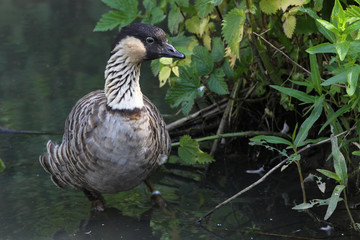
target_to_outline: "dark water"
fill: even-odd
[[[109,208],[103,213],[95,214],[90,211],[90,204],[82,193],[71,189],[61,190],[55,187],[38,163],[38,155],[45,151],[45,144],[49,138],[59,142],[62,135],[10,134],[0,134],[0,157],[7,165],[6,170],[0,174],[0,239],[293,239],[285,236],[308,237],[330,239],[327,232],[319,229],[324,225],[315,223],[308,215],[290,210],[294,201],[301,202],[300,190],[297,182],[295,169],[289,171],[288,179],[283,177],[272,177],[265,183],[217,211],[199,227],[194,224],[197,219],[217,204],[256,180],[260,176],[245,173],[246,167],[238,169],[227,169],[226,164],[219,164],[219,170],[213,170],[207,181],[201,181],[203,168],[185,168],[169,165],[155,179],[155,183],[169,204],[169,210],[153,209],[146,186],[142,185],[128,192],[105,196]],[[100,16],[109,10],[100,1],[80,0],[0,0],[0,127],[11,129],[62,133],[65,118],[77,100],[90,91],[103,88],[103,72],[114,32],[93,33],[92,30]],[[151,77],[148,63],[143,67],[141,84],[143,91],[160,109],[162,113],[174,113],[164,101],[165,89],[159,89],[157,80]],[[350,239],[344,234],[337,232],[330,237],[334,239]],[[233,160],[223,156],[218,162],[230,164]],[[239,156],[235,161],[244,161]],[[297,184],[289,185],[290,180]]]

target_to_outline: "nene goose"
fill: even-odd
[[[148,178],[151,173],[166,161],[170,151],[170,139],[163,120],[158,109],[142,94],[139,83],[141,63],[145,60],[150,60],[163,57],[184,58],[183,54],[179,52],[169,43],[163,30],[151,25],[137,23],[122,28],[114,42],[105,72],[105,89],[92,92],[80,99],[73,108],[66,120],[62,142],[59,146],[49,140],[47,144],[47,153],[41,155],[39,159],[42,166],[51,176],[52,181],[61,188],[69,186],[83,191],[92,203],[93,207],[100,211],[104,210],[104,203],[101,193],[115,193],[133,188]]]

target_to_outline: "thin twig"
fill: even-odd
[[[234,101],[235,95],[239,86],[240,81],[238,81],[234,86],[230,95],[230,98],[228,102],[219,125],[219,127],[216,134],[219,135],[223,133],[225,128],[227,118],[228,118],[232,105]],[[210,153],[211,156],[214,156],[214,152],[215,153],[220,139],[218,137],[213,143]]]
[[[224,99],[219,102],[211,105],[192,114],[180,119],[175,121],[171,123],[166,126],[167,130],[170,131],[180,126],[186,122],[191,120],[197,117],[201,114],[214,108],[215,108],[220,105],[220,109],[219,109],[220,111],[222,107],[222,103],[226,101],[226,99]]]
[[[242,190],[226,200],[216,206],[207,213],[201,217],[196,221],[196,224],[201,224],[202,221],[213,213],[214,211],[230,202],[244,193],[250,190],[262,182],[270,175],[276,170],[280,168],[283,165],[289,160],[289,157],[283,160],[271,169],[259,179],[258,180]],[[300,149],[297,153],[299,154],[310,148],[326,143],[330,141],[330,138],[329,138],[322,141],[315,143],[306,145],[306,146]],[[357,127],[352,127],[352,128],[337,135],[334,137],[338,137],[343,135],[355,129]]]
[[[283,51],[276,47],[259,34],[255,32],[253,32],[253,34],[260,38],[266,43],[280,53],[284,56],[293,64],[301,69],[305,72],[310,76],[311,76],[311,72],[293,60],[286,54]],[[331,84],[333,85],[344,88],[346,88],[345,86],[338,84]],[[326,81],[325,79],[321,78],[320,77],[321,81]]]

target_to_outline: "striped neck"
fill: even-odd
[[[127,50],[122,49],[118,44],[116,51],[113,52],[107,64],[105,72],[105,89],[104,89],[107,100],[107,104],[111,109],[116,110],[132,110],[141,109],[144,105],[143,100],[143,96],[139,85],[140,71],[141,63],[132,61],[123,53]]]

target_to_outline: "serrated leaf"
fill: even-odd
[[[170,107],[176,107],[183,103],[184,102],[190,102],[194,100],[197,96],[201,96],[203,92],[202,91],[200,87],[201,87],[200,80],[196,74],[195,74],[193,69],[187,66],[184,66],[179,68],[180,73],[180,77],[176,82],[174,86],[169,89],[167,93],[165,98],[167,102],[172,106]]]
[[[291,39],[295,29],[296,25],[296,17],[294,16],[290,16],[286,18],[283,24],[283,29],[286,36]]]
[[[160,63],[159,59],[154,59],[156,60],[151,61],[150,68],[151,66],[151,70],[154,76],[158,75],[160,71]]]
[[[171,72],[171,68],[168,66],[163,66],[160,70],[159,77],[160,87],[161,87],[165,84],[167,80],[170,76]]]
[[[104,3],[111,8],[119,10],[122,10],[122,1],[120,0],[102,0],[103,4]]]
[[[305,103],[314,103],[315,101],[315,97],[307,94],[306,93],[295,89],[278,86],[275,85],[271,85],[269,86],[285,94],[295,98]]]
[[[343,185],[337,185],[334,189],[329,201],[329,203],[326,214],[324,218],[324,220],[326,220],[332,215],[336,208],[339,201],[340,195],[344,189],[346,187]]]
[[[212,44],[211,55],[215,63],[216,62],[220,62],[224,57],[225,53],[225,49],[224,44],[220,37],[215,37],[214,39],[213,37]]]
[[[345,15],[347,18],[354,17],[356,18],[360,18],[360,8],[359,6],[351,5],[345,10]]]
[[[186,28],[190,33],[199,34],[200,30],[200,25],[201,21],[198,16],[194,16],[191,18],[186,20],[185,22],[185,26]]]
[[[320,97],[322,98],[317,98],[315,104],[314,103],[314,108],[311,113],[309,117],[303,122],[299,129],[299,131],[294,141],[294,145],[297,147],[299,147],[303,145],[308,135],[309,130],[313,127],[314,123],[317,121],[321,114],[323,109],[322,103],[324,99],[324,97]]]
[[[156,7],[151,10],[151,16],[150,21],[149,23],[153,25],[157,24],[163,21],[166,17],[166,15],[162,9],[158,7]]]
[[[303,5],[306,1],[307,0],[283,0],[281,1],[280,2],[280,8],[285,12],[289,6],[299,6]]]
[[[194,104],[194,98],[189,98],[189,99],[182,102],[181,105],[181,109],[184,115],[187,116],[190,112]]]
[[[190,136],[186,135],[184,135],[180,140],[180,146],[178,150],[178,154],[181,159],[185,162],[189,164],[200,163],[208,163],[214,161],[214,160],[209,154],[205,153],[199,149],[199,145],[196,140],[193,140]]]
[[[323,7],[323,0],[314,0],[314,7],[313,7],[315,11],[320,12]]]
[[[196,64],[197,71],[199,75],[206,75],[210,74],[213,69],[214,63],[212,58],[207,48],[203,46],[196,46],[193,51],[193,59],[195,66]]]
[[[338,146],[337,137],[335,137],[332,133],[331,137],[332,153],[332,154],[334,162],[334,168],[337,175],[338,175],[340,179],[339,183],[346,186],[347,184],[348,178],[347,171],[347,167],[345,159]]]
[[[184,21],[183,15],[181,13],[180,9],[177,7],[172,7],[170,11],[168,17],[168,27],[171,33],[173,34],[177,34],[179,29],[179,24]]]
[[[261,11],[262,11],[267,14],[275,14],[278,9],[280,9],[281,1],[282,0],[261,0],[259,4]]]
[[[210,75],[210,77],[207,82],[210,90],[216,93],[221,95],[225,94],[229,94],[227,83],[225,81],[224,77],[225,75],[221,69],[216,69],[213,74]]]
[[[223,34],[225,40],[228,44],[230,48],[232,53],[238,58],[240,58],[239,47],[241,41],[243,37],[243,30],[245,19],[245,15],[244,11],[236,8],[234,8],[226,15],[223,21],[222,26],[222,36]]]
[[[97,23],[93,31],[105,31],[114,29],[116,26],[121,25],[126,21],[126,19],[122,13],[118,11],[110,11],[110,12],[103,14],[99,21]]]
[[[214,7],[220,5],[222,2],[222,0],[195,0],[195,8],[199,13],[202,18],[203,18],[209,14],[213,11]]]

